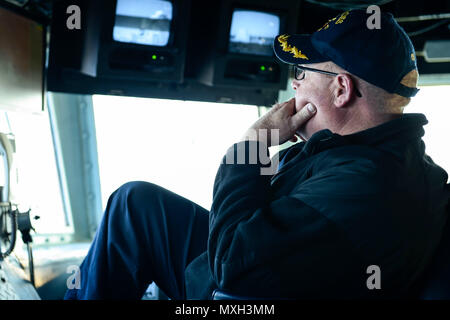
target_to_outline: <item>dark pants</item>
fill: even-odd
[[[110,196],[102,221],[87,255],[80,267],[80,289],[70,289],[66,292],[65,299],[140,299],[153,280],[159,288],[172,299],[186,299],[184,270],[192,260],[206,250],[209,228],[208,211],[196,204],[178,195],[156,185],[145,182],[131,182],[122,186]]]

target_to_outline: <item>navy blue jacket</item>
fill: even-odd
[[[317,132],[306,142],[296,144],[278,154],[285,165],[273,176],[260,174],[261,164],[221,164],[215,180],[212,205],[210,213],[210,227],[207,252],[194,259],[186,270],[186,291],[188,299],[209,299],[213,290],[217,288],[242,296],[282,298],[385,298],[406,297],[409,290],[423,273],[438,245],[447,217],[446,209],[450,196],[447,173],[426,155],[422,138],[427,120],[423,114],[404,114],[402,117],[367,130],[344,136],[325,130]],[[368,266],[379,266],[381,277],[381,289],[368,289],[367,282],[373,272]],[[240,146],[248,150],[255,147],[267,149],[262,143],[246,141],[233,145],[228,153]]]

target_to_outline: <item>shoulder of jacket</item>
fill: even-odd
[[[394,160],[390,156],[378,149],[373,147],[362,145],[348,145],[326,150],[318,154],[315,158],[315,164],[319,166],[324,166],[327,168],[346,166],[359,165],[369,168],[377,169],[381,166],[385,166],[387,162],[391,162]]]

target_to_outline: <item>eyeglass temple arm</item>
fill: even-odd
[[[338,74],[339,73],[330,72],[322,70],[320,70],[312,68],[304,67],[294,66],[295,68],[303,70],[316,72],[324,74],[337,76]],[[359,90],[358,90],[356,86],[354,86],[355,92],[355,93],[358,97],[362,97],[362,95]]]

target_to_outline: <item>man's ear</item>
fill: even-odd
[[[341,73],[335,77],[335,84],[336,86],[334,92],[334,102],[335,106],[339,108],[344,107],[351,101],[353,95],[354,89],[355,91],[354,83],[350,75],[346,73]]]

